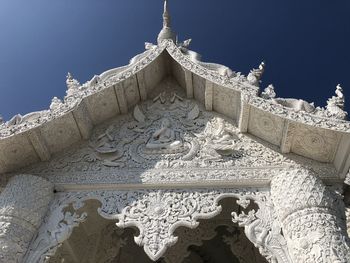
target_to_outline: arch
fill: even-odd
[[[134,227],[138,228],[140,234],[134,237],[135,242],[144,248],[145,253],[154,261],[163,256],[167,248],[175,244],[177,239],[173,232],[179,227],[196,228],[199,224],[198,220],[212,218],[221,212],[220,200],[229,197],[237,199],[237,204],[244,210],[239,214],[233,213],[233,221],[244,227],[248,238],[270,262],[288,262],[288,256],[280,253],[286,253],[285,243],[280,242],[284,237],[273,227],[274,217],[273,208],[269,200],[269,195],[267,190],[245,189],[160,189],[132,190],[107,190],[57,194],[56,201],[51,205],[50,213],[42,226],[27,255],[27,262],[42,262],[48,256],[54,254],[58,246],[68,239],[72,232],[73,228],[86,219],[87,213],[77,213],[76,211],[84,206],[84,202],[91,199],[101,201],[101,206],[97,212],[106,219],[114,219],[118,221],[116,225],[121,228]],[[259,207],[258,211],[252,210],[244,212],[252,201]],[[75,212],[65,210],[71,204]]]

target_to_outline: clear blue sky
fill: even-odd
[[[333,95],[337,83],[341,83],[348,98],[347,111],[350,107],[350,0],[238,0],[169,0],[173,27],[180,39],[193,38],[191,48],[203,55],[204,60],[224,64],[235,70],[247,74],[252,67],[256,67],[262,60],[266,61],[267,69],[263,78],[263,88],[273,82],[279,97],[294,97],[314,101],[317,105],[324,106],[327,98]],[[65,93],[65,77],[68,70],[82,83],[108,69],[126,64],[131,57],[143,50],[145,41],[154,43],[161,26],[162,0],[0,0],[0,113],[7,119],[17,113],[24,113],[48,108],[53,96],[63,97]]]

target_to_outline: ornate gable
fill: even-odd
[[[167,78],[156,87],[148,97],[152,98],[136,105],[130,113],[113,118],[98,126],[93,131],[90,139],[79,144],[64,153],[58,155],[48,162],[44,162],[23,171],[27,173],[43,176],[58,185],[69,188],[78,183],[82,185],[135,184],[183,184],[195,182],[201,184],[246,184],[267,185],[275,173],[303,166],[317,171],[318,174],[327,178],[335,178],[337,174],[333,166],[304,159],[293,154],[286,155],[281,153],[277,147],[252,136],[240,133],[236,122],[220,114],[207,110],[197,101],[185,98],[185,90],[172,78]]]
[[[249,134],[277,146],[282,153],[294,153],[321,162],[333,164],[342,179],[344,178],[350,166],[350,158],[348,151],[350,144],[350,123],[327,115],[325,111],[319,108],[313,112],[305,111],[310,109],[305,101],[293,99],[274,99],[275,94],[271,85],[259,95],[259,82],[265,67],[263,63],[257,69],[253,69],[247,77],[224,66],[218,64],[201,62],[197,53],[188,49],[189,42],[175,43],[171,40],[165,38],[156,46],[146,42],[146,51],[134,57],[127,66],[109,70],[82,85],[69,74],[67,78],[67,95],[62,103],[59,99],[54,98],[49,110],[31,113],[24,116],[16,116],[0,126],[0,173],[11,172],[31,164],[49,160],[54,156],[64,151],[67,152],[73,145],[90,138],[93,127],[121,114],[127,114],[134,109],[135,105],[156,97],[155,88],[167,78],[173,79],[182,89],[182,99],[196,99],[199,108],[216,112],[235,122],[239,132]],[[342,93],[338,92],[337,97],[333,96],[332,101],[341,100]],[[279,101],[288,102],[288,106],[283,106]]]
[[[178,43],[170,26],[170,18],[165,0],[163,18],[163,28],[158,37],[158,45],[146,43],[146,51],[134,57],[127,66],[109,70],[82,85],[69,73],[67,77],[67,95],[63,101],[53,98],[50,110],[15,116],[0,127],[0,182],[12,176],[0,196],[0,262],[51,262],[66,261],[85,262],[100,258],[100,252],[107,256],[102,260],[128,262],[134,258],[140,259],[134,248],[137,243],[152,261],[162,258],[167,262],[181,262],[190,245],[212,237],[214,228],[206,235],[187,229],[202,226],[229,226],[234,223],[239,225],[219,237],[222,246],[229,244],[232,252],[242,261],[259,253],[269,262],[349,262],[349,241],[345,231],[344,208],[339,181],[343,179],[350,165],[350,122],[345,121],[344,100],[341,87],[337,86],[336,95],[329,99],[324,109],[302,100],[277,98],[272,84],[260,93],[259,85],[265,66],[264,62],[245,76],[222,65],[202,62],[197,53],[188,49],[190,40]],[[126,241],[123,228],[136,227],[134,244]],[[231,236],[243,232],[250,244],[244,247],[237,243],[241,236]],[[133,256],[120,257],[128,248]],[[329,181],[331,187],[326,186],[321,179]],[[110,223],[120,228],[107,227]]]

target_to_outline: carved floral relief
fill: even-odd
[[[46,177],[56,183],[91,182],[102,183],[112,182],[117,183],[141,183],[164,182],[164,179],[178,181],[209,180],[234,180],[241,179],[267,180],[281,169],[288,169],[301,165],[310,166],[320,174],[328,176],[334,174],[334,168],[329,165],[310,161],[291,155],[287,156],[280,153],[278,147],[263,142],[248,135],[240,134],[235,122],[219,114],[207,111],[194,100],[185,99],[181,89],[177,89],[175,84],[169,82],[164,89],[154,95],[153,99],[137,105],[133,109],[129,114],[119,116],[114,119],[95,128],[94,132],[89,140],[54,158],[49,162],[43,162],[24,171]]]

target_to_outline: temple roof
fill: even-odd
[[[294,153],[320,162],[333,163],[343,179],[350,166],[350,122],[344,120],[346,114],[343,110],[344,100],[341,87],[337,87],[336,94],[329,101],[326,109],[317,107],[303,100],[276,98],[273,87],[269,86],[262,92],[259,87],[265,64],[261,64],[258,69],[254,69],[246,76],[220,64],[201,62],[199,54],[189,49],[190,40],[179,43],[170,26],[170,17],[165,0],[163,19],[163,27],[158,37],[157,45],[146,43],[144,52],[131,59],[128,65],[112,69],[95,76],[89,81],[81,85],[70,73],[67,77],[67,94],[63,101],[53,97],[50,109],[23,115],[16,115],[9,121],[0,125],[0,173],[10,172],[33,163],[49,160],[51,156],[68,148],[75,143],[89,138],[93,127],[119,114],[126,114],[140,102],[153,98],[150,94],[156,85],[170,76],[186,91],[187,98],[192,98],[205,106],[206,110],[222,114],[236,122],[241,132],[249,134],[279,147],[281,153]]]

